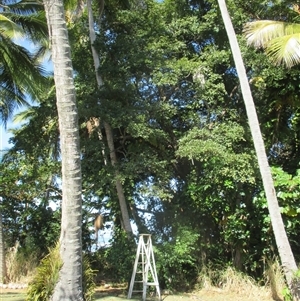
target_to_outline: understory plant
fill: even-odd
[[[198,267],[197,260],[195,255],[197,247],[198,234],[187,228],[184,227],[178,230],[178,234],[174,240],[170,242],[166,242],[160,245],[155,248],[157,267],[159,279],[161,286],[173,290],[188,290],[192,289],[197,279],[198,271]]]
[[[26,301],[49,301],[58,280],[60,268],[62,267],[62,261],[60,257],[59,246],[58,242],[55,247],[49,250],[49,254],[42,259],[40,264],[33,279],[29,284],[26,297]],[[95,289],[94,276],[95,278],[95,271],[91,268],[89,260],[87,256],[84,256],[83,261],[83,290],[84,300],[89,301],[93,300],[93,296]]]
[[[33,279],[29,284],[26,297],[26,301],[48,301],[50,298],[54,289],[55,285],[58,281],[59,273],[62,263],[60,256],[59,249],[59,243],[57,243],[55,247],[49,250],[49,254],[42,259],[40,264]]]

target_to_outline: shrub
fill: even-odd
[[[164,243],[155,249],[157,268],[160,285],[169,289],[178,290],[187,290],[192,289],[197,280],[198,274],[198,266],[195,252],[199,235],[188,228],[182,227],[178,232],[176,237],[173,241]]]
[[[26,301],[48,301],[52,295],[55,286],[58,280],[60,268],[61,268],[62,264],[59,251],[59,245],[58,242],[53,249],[49,249],[49,254],[42,259],[40,265],[37,269],[36,274],[33,280],[29,284],[27,292]]]
[[[83,281],[82,286],[83,284],[83,290],[84,300],[87,301],[92,301],[95,291],[96,285],[94,280],[96,275],[96,273],[97,271],[92,269],[90,261],[87,255],[86,254],[83,258]]]
[[[58,242],[55,247],[49,250],[49,254],[41,260],[40,266],[37,269],[36,274],[34,278],[29,284],[27,292],[26,301],[48,301],[52,295],[56,284],[58,280],[60,268],[62,267],[62,262],[60,257],[59,246]],[[83,293],[85,301],[92,301],[95,288],[94,278],[95,276],[95,271],[91,268],[89,260],[87,256],[84,256],[83,261]]]
[[[120,231],[115,231],[114,236],[111,242],[111,246],[104,251],[104,259],[106,263],[104,273],[105,271],[105,277],[110,279],[113,282],[121,283],[122,282],[128,282],[130,278],[132,272],[134,261],[136,249],[136,245],[133,239],[128,239],[127,234],[122,230],[118,230]]]

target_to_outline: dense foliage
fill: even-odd
[[[110,248],[100,251],[97,269],[107,277],[127,281],[135,250],[119,231],[122,225],[114,182],[114,168],[118,168],[121,181],[123,185],[132,221],[137,226],[137,233],[153,233],[159,277],[164,286],[186,289],[196,282],[198,273],[206,266],[232,266],[259,279],[264,273],[266,261],[277,255],[265,198],[237,77],[227,39],[216,2],[212,0],[167,0],[163,1],[145,0],[119,1],[107,0],[101,17],[95,25],[97,32],[96,48],[101,58],[100,73],[105,83],[98,91],[88,36],[87,17],[85,13],[74,23],[69,24],[80,118],[84,206],[84,249],[92,252],[95,248],[89,229],[94,212],[105,212],[108,221],[114,222],[114,233]],[[228,1],[231,16],[238,35],[274,176],[278,196],[290,242],[297,260],[300,256],[295,251],[299,249],[299,145],[299,102],[299,66],[289,69],[272,66],[265,54],[248,47],[242,34],[243,23],[255,18],[275,18],[279,12],[283,19],[293,18],[287,8],[288,2],[251,1],[251,5],[242,1]],[[59,208],[60,192],[59,155],[58,151],[59,137],[53,93],[49,91],[37,107],[31,108],[27,115],[28,121],[15,131],[12,149],[6,154],[1,165],[1,195],[7,248],[18,239],[25,248],[29,241],[42,252],[57,240],[59,209],[50,209],[49,205],[55,203]],[[118,165],[109,164],[109,152],[102,120],[108,121],[112,125]]]

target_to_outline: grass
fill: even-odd
[[[25,299],[25,294],[23,293],[6,293],[2,294],[1,292],[0,297],[0,301],[24,301]]]
[[[189,301],[193,300],[198,301],[251,301],[255,300],[264,301],[270,301],[274,300],[279,301],[284,301],[281,293],[284,286],[284,283],[281,270],[279,266],[278,262],[273,262],[266,271],[265,280],[266,286],[259,286],[252,278],[244,274],[238,272],[232,268],[228,268],[224,271],[217,271],[207,270],[202,272],[198,279],[199,285],[198,289],[192,292],[181,294],[176,294],[163,292],[162,300],[167,301]],[[127,291],[124,287],[114,287],[113,285],[108,288],[98,287],[95,292],[95,301],[119,301],[127,299]],[[1,290],[0,291],[0,301],[25,301],[25,295],[24,290]],[[141,300],[141,295],[136,295],[132,300]],[[159,300],[155,297],[150,297],[146,299],[148,300],[154,301]]]

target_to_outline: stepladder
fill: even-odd
[[[134,265],[130,284],[128,294],[128,299],[131,299],[133,293],[142,293],[142,301],[146,301],[147,289],[150,285],[151,286],[155,287],[157,299],[161,301],[161,297],[154,256],[152,244],[151,235],[149,234],[141,234],[139,238],[135,261]]]

